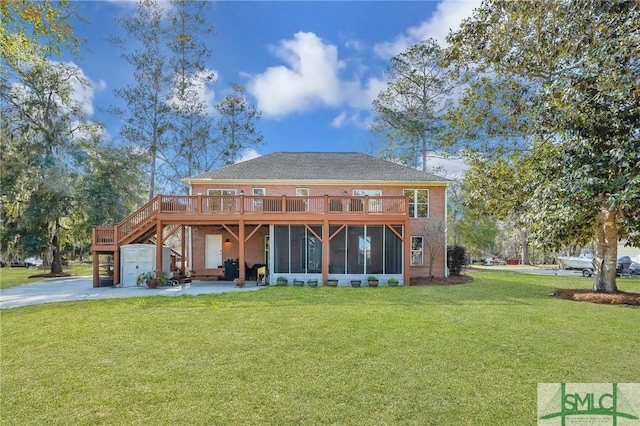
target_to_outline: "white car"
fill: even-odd
[[[24,260],[24,264],[25,263],[27,267],[40,267],[43,265],[43,261],[39,258],[33,257],[29,257]]]

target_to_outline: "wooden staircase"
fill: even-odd
[[[94,281],[93,286],[98,288],[99,284],[98,270],[99,268],[98,255],[102,254],[111,255],[113,260],[114,280],[119,277],[119,255],[120,247],[124,245],[137,243],[148,244],[157,244],[157,216],[159,212],[160,196],[157,196],[148,202],[119,223],[112,227],[95,227],[93,230],[93,242],[91,250],[94,256]],[[163,228],[163,242],[181,227],[178,225],[168,225]]]

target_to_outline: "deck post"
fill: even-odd
[[[329,270],[329,255],[330,233],[329,223],[328,219],[324,219],[323,223],[322,240],[322,284],[327,283]],[[328,206],[328,196],[325,195],[325,207]]]
[[[186,232],[186,227],[185,225],[181,225],[181,259],[180,274],[181,276],[185,276],[185,265],[186,261],[185,256]]]
[[[405,217],[404,226],[404,254],[403,258],[404,266],[404,273],[403,271],[404,279],[404,285],[410,286],[411,264],[411,238],[410,219],[408,215]],[[407,210],[405,211],[409,212],[408,207],[408,199],[407,202]]]
[[[157,219],[156,224],[156,265],[155,270],[156,268],[156,277],[160,277],[163,272],[162,268],[163,262],[162,256],[163,254],[163,237],[162,239],[163,234],[162,223],[160,219]]]
[[[114,250],[113,255],[113,285],[121,284],[120,283],[120,253],[119,246]]]
[[[245,224],[243,219],[240,219],[239,224],[238,238],[239,246],[239,255],[238,262],[239,276],[240,282],[244,282],[246,278],[245,273]],[[243,196],[241,196],[241,200],[243,200]]]
[[[99,254],[96,250],[93,253],[93,285],[92,283],[93,288],[95,288],[99,287]],[[93,231],[94,233],[94,242],[95,240],[95,231],[96,233],[95,227]]]

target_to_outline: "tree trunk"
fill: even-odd
[[[148,201],[152,200],[155,194],[156,167],[156,159],[157,151],[155,141],[150,149],[151,153],[151,160],[150,179],[149,186]]]
[[[526,229],[523,229],[521,233],[522,241],[522,264],[525,265],[531,265],[530,252],[530,247],[528,241],[528,233]]]
[[[61,253],[60,244],[60,236],[59,238],[60,230],[60,225],[57,219],[55,223],[54,234],[52,239],[53,259],[51,265],[51,274],[60,274],[63,272],[62,267]]]
[[[616,217],[615,212],[603,207],[597,217],[597,226],[595,232],[596,248],[593,262],[594,266],[594,277],[593,292],[614,293],[618,291],[616,283],[617,255],[617,240]]]

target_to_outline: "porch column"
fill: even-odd
[[[239,244],[239,259],[238,257],[239,279],[244,282],[245,278],[245,224],[243,219],[240,219],[239,224],[238,238]]]
[[[329,259],[329,254],[330,234],[329,223],[327,219],[323,220],[322,240],[323,244],[322,245],[322,284],[327,283],[328,279]],[[325,204],[328,206],[328,203]]]
[[[162,267],[163,261],[162,257],[163,249],[162,251],[163,245],[163,236],[162,223],[160,219],[158,219],[156,225],[156,272],[156,276],[159,277],[162,272]]]
[[[180,275],[183,276],[185,275],[185,265],[186,261],[185,256],[185,252],[186,234],[185,236],[186,230],[186,226],[182,224],[181,229],[181,260]]]
[[[116,250],[114,251],[113,258],[113,285],[120,284],[120,252],[119,247],[116,247]]]
[[[92,283],[93,288],[95,288],[99,287],[99,254],[96,250],[93,253],[93,285]],[[94,237],[94,245],[95,243],[96,239]],[[94,232],[95,234],[95,230],[94,228]]]
[[[410,286],[411,264],[411,232],[409,219],[406,219],[404,226],[404,246],[403,267],[404,271],[403,273],[404,277],[403,281],[405,285]]]

